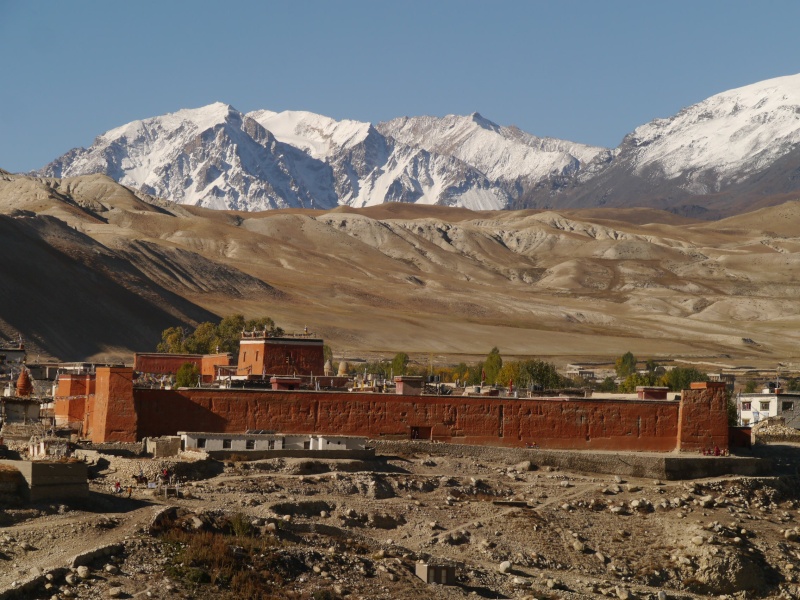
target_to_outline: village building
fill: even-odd
[[[177,432],[181,439],[181,447],[185,450],[211,451],[226,450],[245,452],[263,450],[364,450],[366,446],[366,439],[362,437],[334,435],[310,435],[274,433],[223,433],[201,432]]]
[[[324,341],[310,333],[273,335],[265,331],[243,332],[240,346],[237,375],[266,378],[270,376],[325,376]]]
[[[784,417],[786,427],[800,429],[800,393],[784,392],[782,388],[776,387],[766,387],[759,393],[740,393],[737,398],[737,405],[740,426],[750,426],[772,417]]]
[[[204,355],[200,354],[141,353],[135,353],[133,368],[142,377],[149,378],[150,382],[159,385],[163,383],[167,377],[173,377],[183,365],[189,363],[196,367],[203,383],[210,383],[216,380],[221,373],[226,372],[232,364],[233,356],[229,353],[220,353]]]

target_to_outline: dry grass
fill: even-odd
[[[258,535],[244,516],[238,513],[221,525],[221,530],[191,532],[178,527],[172,527],[162,534],[161,538],[165,545],[166,553],[170,560],[166,568],[166,573],[190,587],[201,588],[211,587],[213,591],[203,591],[219,598],[275,598],[284,596],[272,596],[268,590],[279,590],[283,584],[305,568],[301,563],[297,564],[280,553],[281,542],[274,537]]]

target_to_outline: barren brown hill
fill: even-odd
[[[362,210],[229,212],[166,204],[120,186],[102,174],[57,181],[2,174],[0,181],[1,246],[5,257],[0,286],[0,330],[7,336],[17,331],[35,340],[42,350],[65,359],[153,349],[161,329],[171,324],[188,324],[237,311],[250,315],[268,314],[289,331],[307,326],[327,339],[338,355],[355,356],[402,351],[428,356],[484,355],[494,345],[506,356],[545,356],[564,361],[580,357],[615,357],[628,350],[644,357],[682,356],[724,363],[797,362],[799,275],[797,202],[714,223],[701,223],[660,211],[644,209],[476,212],[438,207],[393,204]]]

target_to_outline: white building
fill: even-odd
[[[181,439],[181,446],[183,450],[208,451],[214,451],[225,450],[245,452],[250,451],[275,450],[364,450],[366,446],[366,438],[361,437],[312,434],[247,433],[177,432]]]
[[[765,388],[762,393],[740,394],[737,400],[737,406],[739,413],[739,425],[744,426],[750,426],[770,417],[783,416],[788,427],[800,428],[800,394],[792,393],[782,393],[780,388],[775,389]]]

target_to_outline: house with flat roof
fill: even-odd
[[[737,398],[737,410],[739,414],[739,426],[750,426],[769,418],[779,416],[783,417],[787,427],[800,429],[800,393],[784,393],[782,388],[764,388],[761,393],[741,393]]]

